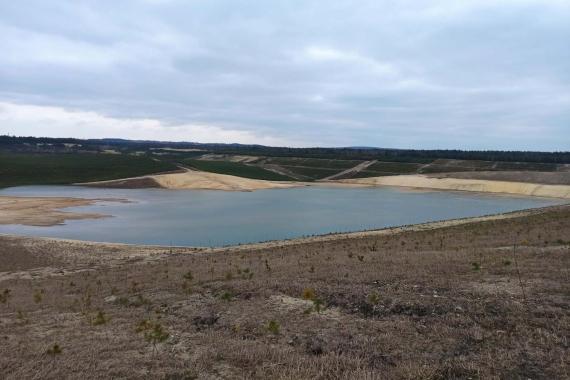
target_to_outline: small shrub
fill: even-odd
[[[7,303],[11,295],[11,290],[9,289],[4,289],[3,292],[0,293],[0,303],[5,304]]]
[[[46,350],[46,353],[51,356],[54,357],[62,353],[62,349],[56,342],[55,344]]]
[[[192,287],[189,281],[184,281],[182,284],[182,288],[185,294],[189,294],[188,295],[192,293]]]
[[[472,267],[472,270],[476,271],[480,271],[481,269],[481,264],[478,262],[473,262],[471,263]]]
[[[268,323],[267,327],[266,327],[269,332],[276,335],[279,334],[280,328],[280,323],[274,320],[270,320]]]
[[[151,305],[151,301],[145,298],[143,295],[139,294],[138,294],[135,299],[135,300],[129,302],[128,304],[131,306],[137,307],[144,306],[149,306]]]
[[[248,268],[244,268],[246,269],[238,269],[237,271],[238,275],[241,275],[241,278],[245,280],[248,279],[252,279],[253,277],[253,272]]]
[[[125,306],[125,307],[129,305],[129,299],[126,297],[118,297],[115,301],[114,303],[121,306]]]
[[[509,260],[504,260],[503,263],[504,266],[509,266],[511,265],[511,261]]]
[[[314,300],[316,296],[315,290],[312,288],[305,288],[302,293],[302,298],[305,300]]]
[[[371,305],[372,305],[372,315],[374,316],[376,312],[377,305],[379,304],[380,300],[380,296],[377,291],[373,291],[373,292],[369,294],[367,298],[367,302]]]
[[[33,299],[36,304],[38,304],[42,302],[43,298],[43,296],[45,292],[43,289],[39,289],[41,290],[36,290],[33,295]]]
[[[157,321],[147,319],[140,322],[139,323],[136,328],[136,332],[145,334],[144,335],[145,340],[153,345],[154,352],[156,350],[156,345],[165,341],[169,338],[169,334],[165,328]]]
[[[193,280],[193,275],[191,271],[188,271],[188,272],[184,274],[183,278],[186,280],[191,281]]]
[[[17,312],[17,318],[20,323],[26,325],[29,321],[26,317],[23,311],[19,310]]]
[[[110,319],[111,318],[107,317],[103,311],[99,310],[96,315],[94,319],[92,321],[92,325],[97,326],[107,324]]]
[[[233,299],[233,295],[232,292],[228,291],[224,291],[224,292],[220,294],[219,298],[225,301],[231,301]]]
[[[131,284],[130,292],[132,293],[136,293],[140,291],[139,285],[138,282],[134,281]]]
[[[319,313],[325,309],[324,301],[320,299],[314,299],[313,302],[313,307],[316,312]]]
[[[379,296],[378,292],[374,291],[375,292],[370,293],[367,298],[368,303],[374,306],[378,304],[380,300],[380,296]]]

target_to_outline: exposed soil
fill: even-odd
[[[554,185],[538,183],[518,182],[493,180],[471,179],[467,179],[451,177],[444,177],[440,175],[419,175],[405,175],[338,180],[342,183],[375,186],[393,186],[430,189],[496,193],[513,194],[517,195],[534,196],[570,199],[570,185]]]
[[[184,170],[184,171],[171,174],[163,174],[111,181],[97,182],[82,184],[86,186],[136,188],[157,187],[176,190],[188,190],[192,189],[211,190],[240,191],[251,191],[263,189],[284,188],[303,186],[303,183],[295,182],[283,182],[252,179],[228,175],[192,170]]]
[[[570,185],[570,171],[547,172],[527,171],[472,171],[470,172],[460,172],[429,174],[428,177],[441,178],[479,179],[484,180],[520,182],[557,185]]]

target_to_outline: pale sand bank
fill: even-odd
[[[167,174],[151,176],[161,187],[169,189],[204,189],[215,190],[238,191],[250,191],[263,189],[284,188],[288,188],[301,186],[304,184],[293,182],[286,182],[259,180],[227,175],[197,171],[188,171],[184,173]]]
[[[570,186],[566,185],[552,185],[518,182],[497,181],[470,179],[446,178],[434,178],[423,175],[402,175],[396,176],[375,177],[343,180],[337,181],[346,184],[354,184],[374,186],[394,186],[443,190],[449,190],[511,194],[520,195],[570,199]]]
[[[407,175],[361,178],[338,180],[326,180],[307,183],[303,182],[286,182],[252,179],[229,175],[190,170],[182,172],[161,174],[107,181],[79,184],[81,185],[101,187],[138,188],[158,187],[166,189],[183,190],[197,189],[202,190],[251,191],[264,189],[289,188],[303,186],[333,185],[338,186],[395,186],[419,189],[448,190],[495,193],[570,199],[570,185],[537,183],[483,179],[457,178],[448,177],[442,178],[435,175]]]
[[[187,170],[185,172],[153,175],[109,181],[105,181],[79,184],[88,186],[105,187],[139,188],[154,187],[177,190],[213,190],[236,191],[251,191],[264,189],[287,188],[305,186],[305,184],[300,182],[287,182],[260,180],[207,172]]]
[[[59,224],[63,224],[66,220],[96,219],[110,216],[93,213],[66,212],[61,210],[62,208],[84,206],[92,205],[101,199],[56,198],[48,197],[22,197],[0,196],[0,225],[5,224],[16,224],[32,226],[50,226]],[[121,201],[113,199],[105,199],[105,201]]]

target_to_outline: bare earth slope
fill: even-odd
[[[428,174],[427,177],[438,178],[449,178],[472,179],[499,181],[519,182],[543,184],[556,185],[570,185],[570,171],[547,172],[529,171],[471,171],[467,172],[460,172],[444,173]]]
[[[153,248],[0,236],[0,374],[3,379],[119,378],[186,379],[564,379],[570,377],[570,348],[566,339],[570,334],[570,206],[561,206],[510,215],[501,219],[479,219],[427,229],[396,229],[380,234],[336,236],[330,239],[300,240],[297,244],[248,246],[213,250],[195,250],[184,248]]]
[[[259,180],[221,174],[190,170],[180,173],[156,175],[111,181],[85,183],[80,185],[103,187],[137,188],[158,187],[169,189],[181,190],[186,189],[217,190],[234,191],[251,191],[263,189],[282,188],[286,188],[302,186],[302,183]]]
[[[443,190],[454,190],[499,193],[560,198],[570,198],[570,177],[567,172],[550,173],[534,172],[475,172],[463,173],[454,173],[419,175],[406,175],[360,178],[339,180],[324,180],[320,183],[328,184],[374,186],[397,186]],[[230,191],[251,191],[263,189],[286,188],[309,185],[303,182],[286,182],[259,180],[207,172],[187,170],[182,172],[98,182],[79,184],[88,186],[118,188],[142,188],[155,187],[178,190],[185,189],[221,190]]]
[[[341,180],[339,182],[347,184],[354,184],[374,186],[397,186],[417,188],[425,188],[443,190],[452,190],[482,192],[498,193],[559,198],[570,199],[570,185],[551,185],[519,182],[454,178],[436,178],[424,175],[402,175],[398,176],[375,177]]]

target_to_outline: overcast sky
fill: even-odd
[[[570,0],[436,0],[432,1],[336,0],[152,0],[34,1],[0,1],[0,134],[93,138],[111,137],[206,142],[231,142],[294,146],[376,146],[380,147],[547,150],[570,150]]]

